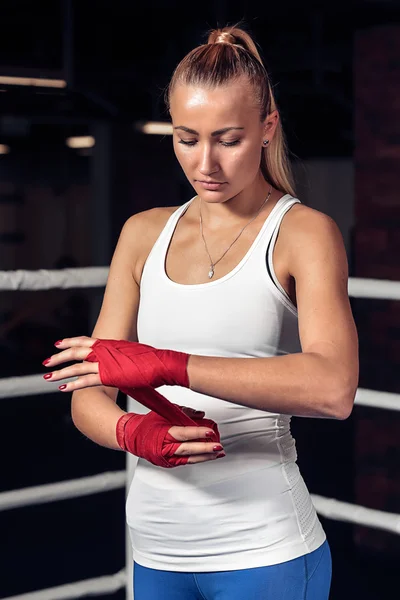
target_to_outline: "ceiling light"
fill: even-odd
[[[90,148],[94,146],[95,144],[95,138],[92,136],[74,136],[76,137],[71,137],[67,138],[66,143],[68,147],[73,148]]]
[[[172,124],[168,122],[158,122],[148,121],[146,122],[140,122],[135,124],[135,129],[145,134],[162,135],[172,135],[173,131]]]
[[[38,78],[19,77],[5,76],[0,76],[0,84],[8,85],[25,86],[49,87],[54,88],[65,88],[67,84],[65,80],[54,79]]]

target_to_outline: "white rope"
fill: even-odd
[[[75,381],[78,377],[71,378],[64,380],[60,380],[56,382],[48,382],[42,378],[44,374],[37,374],[13,377],[5,378],[0,378],[0,398],[9,398],[25,396],[38,395],[59,392],[58,387],[64,383]]]
[[[20,507],[84,496],[96,493],[123,488],[126,484],[126,471],[117,471],[115,472],[107,472],[89,477],[6,492],[0,493],[0,511]],[[313,502],[318,513],[325,517],[337,520],[350,522],[362,525],[385,530],[395,533],[400,534],[400,514],[396,514],[360,506],[316,495],[312,495]]]
[[[356,278],[349,278],[348,287],[349,296],[354,297],[370,299],[374,298],[375,299],[400,300],[400,282],[388,280]]]
[[[75,598],[81,598],[87,596],[111,594],[116,592],[126,586],[126,572],[124,569],[113,575],[90,579],[70,584],[63,585],[38,591],[13,596],[6,598],[2,598],[2,600],[65,600]]]
[[[74,498],[117,489],[121,488],[126,486],[126,471],[117,471],[115,472],[106,472],[93,476],[71,480],[10,491],[0,493],[0,511],[26,506],[30,506],[60,500]]]
[[[400,534],[400,514],[386,512],[348,503],[331,498],[327,498],[317,495],[312,494],[311,496],[316,510],[319,514],[327,518],[356,524],[388,531],[394,533]]]
[[[354,505],[333,499],[326,498],[313,494],[312,499],[318,513],[327,518],[369,526],[400,534],[400,515],[380,511]],[[74,598],[80,598],[90,595],[101,595],[113,593],[126,587],[126,571],[122,570],[114,575],[85,580],[77,583],[64,585],[6,598],[2,600],[66,600]]]
[[[355,405],[366,406],[374,408],[391,410],[396,411],[400,411],[400,394],[359,388],[356,393]]]
[[[83,288],[96,287],[104,287],[107,280],[109,269],[108,267],[85,267],[81,268],[75,268],[51,270],[42,269],[38,270],[30,270],[0,271],[0,291],[23,290],[28,290],[33,291],[55,289]]]
[[[106,285],[109,267],[84,267],[76,268],[53,270],[40,269],[36,270],[0,271],[0,291],[21,290],[29,290],[33,291],[55,289],[102,287]],[[364,278],[355,278],[351,277],[348,281],[348,292],[351,297],[368,298],[375,298],[391,300],[400,300],[400,282],[396,281]]]
[[[72,378],[55,382],[47,382],[40,373],[32,375],[4,378],[0,378],[0,399],[38,395],[58,392],[58,386],[69,381],[73,381],[77,378]],[[389,410],[400,411],[400,394],[365,389],[359,388],[356,393],[355,404]]]

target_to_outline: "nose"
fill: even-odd
[[[199,167],[199,172],[203,175],[210,175],[219,171],[219,166],[215,156],[210,145],[205,144],[201,150]]]

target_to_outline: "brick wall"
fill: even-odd
[[[394,25],[357,31],[354,48],[355,102],[355,226],[353,234],[353,254],[352,275],[359,277],[395,280],[400,281],[400,25]],[[355,444],[356,460],[355,501],[359,504],[383,510],[400,513],[400,413],[358,408],[355,412],[356,428]],[[353,305],[360,337],[360,354],[361,364],[360,387],[400,393],[400,302],[364,300],[357,300]],[[367,550],[385,552],[393,556],[400,551],[400,536],[368,528],[355,527],[356,544]]]

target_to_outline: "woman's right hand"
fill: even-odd
[[[225,456],[222,445],[216,441],[215,433],[209,442],[198,441],[205,438],[205,433],[211,430],[205,427],[185,426],[172,426],[167,432],[178,441],[182,442],[180,446],[176,449],[175,455],[180,456],[188,456],[188,463],[193,464],[217,459]],[[201,418],[205,416],[204,412],[199,413],[190,407],[181,407],[182,411],[192,419]]]

